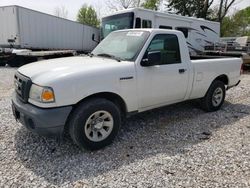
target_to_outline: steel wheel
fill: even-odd
[[[226,93],[225,88],[225,83],[219,80],[214,80],[216,81],[213,81],[206,94],[201,100],[201,105],[204,110],[208,112],[211,112],[219,110],[223,104],[225,97]]]
[[[112,131],[114,125],[114,121],[112,116],[109,112],[105,111],[98,111],[90,115],[86,122],[84,127],[85,133],[88,139],[94,142],[99,142],[105,139],[109,136]]]
[[[212,102],[213,106],[217,107],[218,106],[220,105],[223,99],[223,91],[220,87],[216,89],[213,94],[212,98]]]

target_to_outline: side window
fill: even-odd
[[[142,23],[142,28],[152,28],[152,21],[150,20],[143,20]]]
[[[137,17],[136,20],[135,24],[135,28],[141,28],[141,18]]]
[[[177,36],[173,34],[157,34],[152,40],[146,52],[145,56],[152,53],[158,53],[160,56],[160,60],[159,65],[172,64],[174,64],[181,63],[181,59],[180,55],[179,44]]]
[[[183,33],[186,39],[187,37],[188,39],[188,29],[186,28],[181,27],[177,27],[176,30],[178,30],[182,32],[183,32]]]
[[[162,29],[173,29],[171,28],[173,27],[169,26],[160,25],[159,28]]]

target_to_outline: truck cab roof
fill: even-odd
[[[128,29],[113,31],[114,32],[130,31],[136,31],[134,32],[139,31],[147,31],[151,33],[162,33],[177,34],[181,34],[179,33],[183,34],[181,31],[169,29],[164,29],[150,28],[151,29],[147,28],[141,28],[139,29]]]

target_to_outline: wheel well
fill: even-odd
[[[121,111],[122,118],[126,115],[127,111],[127,107],[126,104],[122,98],[118,95],[114,93],[108,92],[100,92],[102,93],[97,93],[86,97],[74,105],[73,104],[73,108],[70,113],[65,124],[64,130],[64,134],[68,134],[69,128],[69,121],[74,111],[79,104],[89,99],[94,98],[104,98],[112,102],[118,106]]]
[[[227,76],[225,75],[221,75],[217,77],[213,80],[217,80],[221,81],[226,85],[228,85],[229,81]]]
[[[91,98],[104,98],[112,102],[117,105],[120,109],[122,114],[125,114],[127,112],[127,108],[125,103],[123,99],[118,95],[114,93],[108,92],[100,92],[102,93],[97,93],[89,96],[83,99],[76,104],[75,103],[74,107],[78,105],[78,104]]]

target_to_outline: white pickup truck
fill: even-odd
[[[214,111],[219,109],[224,102],[225,90],[239,84],[242,60],[238,58],[223,58],[190,60],[189,54],[184,35],[179,31],[159,29],[140,29],[136,30],[122,30],[113,32],[107,37],[87,56],[72,57],[47,60],[26,65],[18,69],[15,75],[15,90],[12,101],[12,107],[15,118],[32,131],[44,135],[62,138],[63,132],[68,130],[73,140],[79,147],[93,150],[101,148],[111,143],[117,134],[121,123],[121,118],[136,113],[175,103],[193,99],[200,99],[202,108],[207,111]]]

